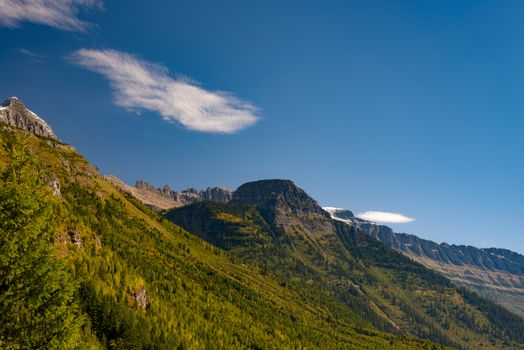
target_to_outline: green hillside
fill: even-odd
[[[242,348],[265,349],[345,348],[352,349],[435,349],[441,346],[407,335],[391,335],[378,330],[348,303],[342,301],[336,293],[328,294],[318,289],[314,283],[309,287],[297,288],[297,283],[286,283],[256,266],[250,265],[174,225],[107,183],[97,170],[68,145],[5,128],[0,131],[0,203],[2,222],[0,226],[0,248],[2,252],[0,274],[0,347],[7,349],[43,348],[54,349],[223,349]],[[225,216],[228,222],[237,216]]]
[[[480,298],[465,289],[458,288],[442,276],[414,262],[375,239],[344,223],[332,220],[309,196],[288,180],[265,180],[242,185],[234,194],[233,201],[228,204],[199,203],[172,210],[166,213],[166,217],[211,243],[225,250],[240,262],[259,268],[262,273],[278,280],[289,289],[310,297],[324,300],[331,298],[338,300],[377,328],[388,332],[423,338],[458,348],[475,349],[497,348],[501,349],[524,348],[524,321],[496,304]],[[327,305],[336,314],[339,303]]]

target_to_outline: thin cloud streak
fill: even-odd
[[[45,57],[44,55],[38,54],[30,50],[25,48],[21,48],[20,50],[19,48],[19,52],[25,56],[29,61],[37,63],[41,63],[44,61]]]
[[[98,0],[0,0],[0,26],[15,28],[19,26],[23,22],[30,22],[53,27],[57,29],[68,31],[86,31],[90,24],[77,18],[80,11],[92,8],[101,9],[103,8],[102,2]]]
[[[259,119],[256,107],[249,103],[241,100],[228,93],[207,91],[188,79],[182,78],[172,78],[165,67],[144,61],[129,54],[113,50],[97,50],[81,49],[72,54],[69,58],[70,62],[103,75],[108,81],[113,91],[115,103],[120,106],[133,111],[147,110],[159,113],[164,120],[178,123],[191,130],[216,133],[233,133],[252,125]]]
[[[369,221],[381,223],[408,223],[413,221],[416,219],[397,213],[384,212],[376,211],[368,211],[355,215],[359,218]]]

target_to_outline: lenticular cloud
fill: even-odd
[[[252,125],[258,120],[257,109],[251,104],[241,100],[228,93],[208,91],[187,79],[175,78],[171,77],[165,67],[144,61],[126,53],[113,50],[96,50],[80,49],[70,56],[70,61],[85,68],[98,73],[107,78],[113,90],[116,105],[132,110],[148,110],[160,114],[164,120],[178,123],[191,130],[218,133],[233,133]]]
[[[377,211],[369,211],[362,213],[358,214],[357,217],[366,220],[374,222],[385,223],[408,223],[413,221],[416,219],[397,213],[383,212]]]

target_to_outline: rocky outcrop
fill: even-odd
[[[59,233],[57,238],[59,243],[62,245],[67,245],[65,244],[71,243],[75,245],[78,249],[82,249],[84,246],[80,233],[77,231],[67,231]]]
[[[146,290],[145,287],[141,287],[134,292],[133,291],[132,296],[137,307],[141,309],[146,309],[150,302],[149,295]]]
[[[83,242],[81,238],[80,233],[76,231],[70,231],[69,233],[68,231],[69,238],[70,236],[71,243],[75,244],[79,249],[83,248]]]
[[[218,203],[225,203],[229,202],[232,198],[232,191],[224,187],[220,186],[216,187],[210,188],[208,188],[205,190],[200,192],[203,199],[207,201],[210,201]]]
[[[0,105],[0,122],[4,123],[10,126],[25,130],[37,136],[59,141],[58,137],[54,133],[49,125],[40,117],[25,107],[19,99],[15,97],[11,97]]]
[[[55,196],[60,197],[61,195],[61,186],[59,180],[55,177],[48,182],[48,186],[51,191]]]
[[[198,190],[194,188],[190,188],[182,191],[175,191],[171,189],[169,185],[166,185],[161,188],[156,188],[152,185],[139,179],[135,184],[135,188],[145,191],[148,191],[173,200],[181,205],[185,205],[203,201],[210,201],[218,203],[226,203],[230,201],[232,197],[232,191],[224,187],[219,186],[219,187],[208,188],[205,190]]]
[[[137,180],[135,184],[135,188],[144,190],[149,191],[157,191],[157,189],[152,185],[148,183],[141,180]]]
[[[111,175],[105,175],[104,178],[109,182],[121,190],[128,193],[144,204],[157,211],[169,209],[181,206],[182,204],[176,201],[172,198],[163,194],[151,185],[143,182],[137,182],[137,186],[130,186],[115,176]]]

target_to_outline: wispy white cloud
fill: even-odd
[[[26,48],[20,48],[19,51],[22,54],[30,61],[37,63],[41,63],[44,61],[45,57],[45,56],[34,52]]]
[[[86,9],[95,8],[101,9],[103,6],[101,0],[0,0],[0,26],[11,27],[17,27],[23,22],[30,22],[50,26],[59,29],[69,31],[84,31],[88,28],[90,24],[78,18],[79,12]]]
[[[117,105],[134,111],[147,110],[159,113],[165,121],[177,122],[191,130],[219,133],[233,133],[254,124],[258,120],[257,109],[251,104],[241,100],[228,93],[208,91],[186,78],[172,78],[165,67],[144,61],[126,53],[113,50],[94,50],[82,49],[77,51],[69,57],[70,61],[92,71],[97,72],[107,78],[113,90],[114,98]]]
[[[397,213],[384,212],[376,211],[368,211],[355,215],[362,219],[374,222],[383,223],[408,223],[413,221],[416,219]]]

